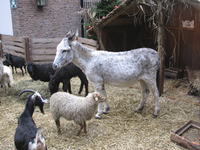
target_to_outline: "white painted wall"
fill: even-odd
[[[10,0],[0,0],[0,34],[13,35],[12,17],[11,16]]]

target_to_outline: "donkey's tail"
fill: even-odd
[[[157,75],[156,79],[158,92],[159,92],[160,84],[160,66],[157,71]],[[160,95],[162,93],[159,93],[159,97]]]

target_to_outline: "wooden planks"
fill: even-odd
[[[24,37],[18,37],[9,35],[5,35],[1,34],[1,40],[2,44],[1,44],[2,46],[0,47],[1,49],[1,54],[3,58],[3,53],[10,53],[14,55],[24,57],[26,60],[26,49],[27,51],[26,40],[28,38]]]
[[[30,61],[35,62],[44,62],[48,63],[49,62],[53,62],[56,52],[56,48],[58,44],[59,44],[62,39],[63,38],[45,38],[47,39],[43,38],[30,38],[29,41],[29,47],[30,57]]]
[[[24,57],[26,61],[26,62],[31,61],[37,63],[48,63],[53,62],[54,58],[55,58],[56,50],[57,45],[61,42],[62,38],[37,38],[19,37],[7,35],[4,35],[0,34],[0,40],[2,41],[0,44],[1,57],[2,55],[3,57],[3,52],[6,53],[10,53],[14,55]],[[79,36],[78,41],[88,48],[93,49],[97,49],[97,41],[80,37]]]
[[[31,38],[30,40],[29,38],[30,60],[31,61],[38,63],[46,63],[53,62],[55,57],[56,52],[56,48],[59,43],[61,42],[62,38],[46,38],[48,39],[40,38]],[[92,49],[96,49],[97,45],[97,41],[91,39],[81,38],[83,37],[78,37],[78,42],[82,43],[82,44],[88,48]]]

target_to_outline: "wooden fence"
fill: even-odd
[[[37,63],[48,63],[53,62],[56,52],[56,48],[62,39],[63,38],[37,38],[19,37],[7,35],[4,35],[0,34],[0,53],[3,58],[3,56],[4,53],[10,53],[14,55],[24,57],[26,62],[26,63],[30,61]],[[97,49],[97,41],[91,39],[81,38],[83,37],[78,37],[78,41],[88,48]]]
[[[0,41],[1,39],[0,48],[1,53],[0,51],[0,53],[3,58],[3,53],[10,53],[14,55],[19,56],[26,58],[27,56],[27,45],[28,47],[27,42],[28,38],[24,37],[19,37],[7,35],[4,35],[0,34]]]

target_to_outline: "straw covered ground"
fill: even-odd
[[[171,133],[182,126],[190,120],[193,120],[199,122],[200,120],[198,116],[199,112],[199,106],[179,100],[172,100],[166,97],[168,95],[196,102],[200,101],[200,96],[190,96],[186,94],[190,88],[187,80],[179,80],[165,79],[164,90],[165,91],[170,87],[180,82],[181,86],[167,91],[167,92],[160,97],[160,106],[161,110],[158,117],[154,119],[153,115],[155,103],[151,94],[149,95],[144,109],[142,113],[134,113],[134,111],[137,107],[141,99],[141,92],[137,87],[140,85],[137,83],[131,87],[122,88],[106,86],[109,104],[110,104],[110,112],[106,115],[102,115],[102,120],[93,119],[87,122],[88,134],[81,132],[80,136],[75,136],[80,127],[71,121],[68,121],[62,118],[61,121],[61,135],[57,134],[57,130],[49,109],[49,104],[45,105],[45,115],[41,114],[38,109],[34,112],[33,117],[37,126],[45,128],[43,134],[46,140],[49,150],[78,149],[100,149],[104,150],[109,149],[148,150],[186,150],[183,147],[171,141],[170,138]],[[14,142],[14,138],[15,130],[17,126],[17,122],[19,115],[23,112],[27,98],[30,93],[23,94],[20,98],[18,95],[21,91],[28,88],[39,91],[41,95],[49,100],[50,96],[48,86],[48,84],[40,81],[33,81],[27,74],[23,77],[18,68],[18,73],[14,75],[14,84],[12,88],[10,88],[6,94],[2,93],[4,89],[0,88],[0,101],[1,99],[0,108],[0,149],[5,150],[10,150],[15,149]],[[80,80],[74,77],[71,81],[73,94],[77,95],[80,84]],[[93,92],[94,90],[91,84],[89,84],[89,92]],[[84,96],[85,92],[84,90],[80,96]]]

